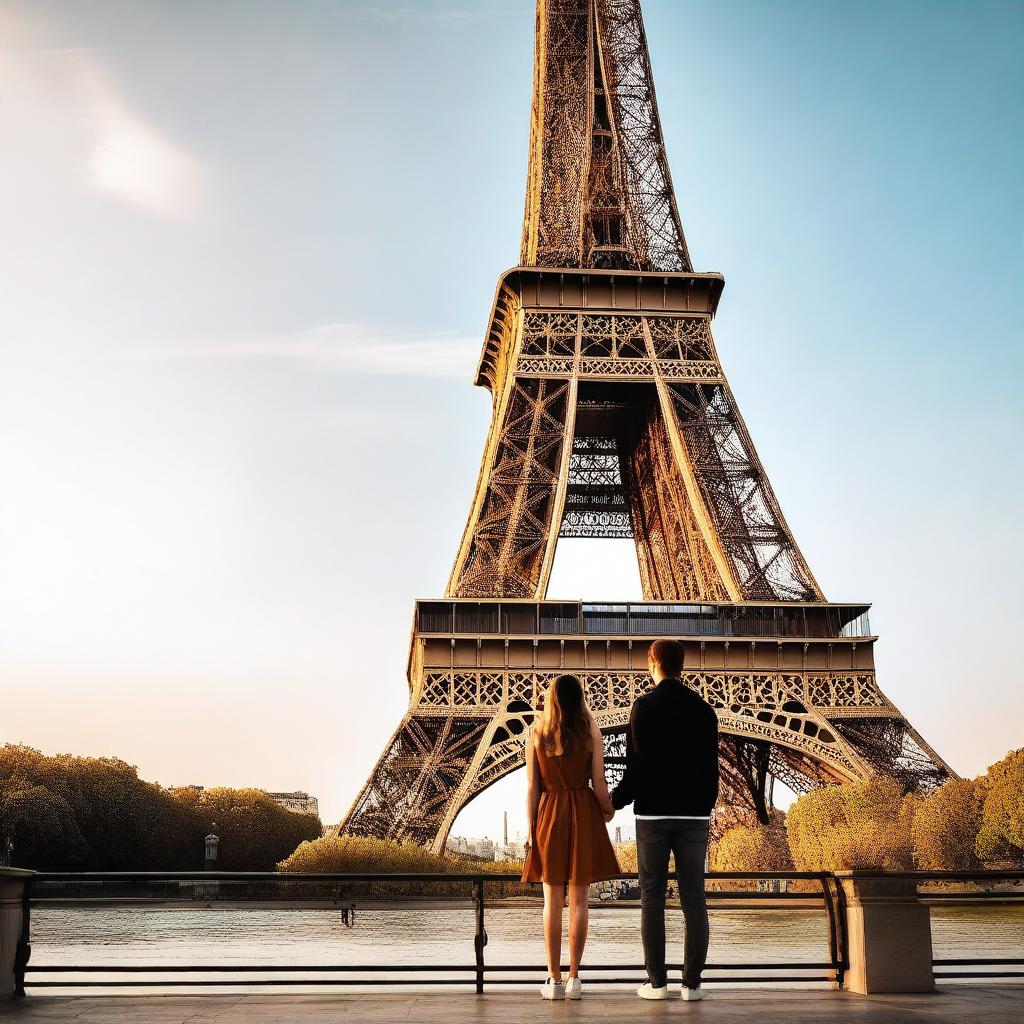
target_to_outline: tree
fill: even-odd
[[[793,870],[793,863],[787,842],[787,837],[784,825],[738,824],[726,830],[715,845],[710,860],[710,867],[715,871],[757,872],[784,871]]]
[[[904,794],[898,782],[891,778],[876,776],[864,782],[846,787],[830,786],[811,792],[800,798],[789,808],[786,820],[787,835],[792,860],[798,870],[812,871],[863,869],[906,870],[913,868],[912,822],[920,798],[912,794]]]
[[[15,850],[16,861],[24,866],[71,870],[154,870],[196,866],[187,862],[191,838],[188,820],[166,790],[139,779],[135,767],[115,758],[86,758],[63,754],[51,758],[28,746],[8,745],[0,748],[0,784],[9,790],[16,780],[24,790],[26,783],[50,794],[45,800],[48,812],[39,803],[40,822],[53,829],[52,844]],[[35,802],[45,801],[40,792],[31,796]]]
[[[217,868],[230,871],[273,871],[277,862],[285,858],[303,843],[320,838],[322,828],[319,818],[312,814],[292,812],[278,805],[266,792],[256,789],[215,788],[207,790],[184,788],[171,791],[176,801],[190,812],[191,817],[198,823],[201,836],[213,831],[219,838]]]
[[[117,758],[87,758],[63,754],[51,758],[30,747],[9,744],[0,748],[0,843],[9,835],[14,843],[15,862],[21,866],[53,870],[189,870],[203,867],[204,836],[215,827],[222,839],[219,866],[236,870],[272,870],[275,862],[293,851],[302,841],[320,836],[320,821],[315,815],[295,814],[275,804],[267,794],[257,790],[169,790],[140,779],[136,768]]]
[[[0,780],[0,845],[9,841],[13,844],[14,862],[20,865],[30,865],[41,870],[54,870],[81,863],[88,855],[88,846],[77,824],[73,810],[66,799],[43,786],[36,785],[23,776],[11,776]]]
[[[979,867],[976,845],[982,822],[982,789],[977,781],[950,779],[921,800],[914,815],[912,832],[918,867],[927,870],[970,870]]]
[[[1024,863],[1024,748],[1009,752],[1001,761],[989,767],[987,774],[980,779],[983,795],[981,827],[976,841],[976,853],[983,861],[1008,862],[1017,865]]]

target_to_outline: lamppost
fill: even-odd
[[[212,833],[205,837],[205,847],[204,870],[212,870],[215,865],[217,859],[219,838],[216,834]]]

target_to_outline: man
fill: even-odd
[[[674,856],[686,934],[682,997],[688,1000],[702,999],[701,976],[707,957],[709,930],[704,878],[710,815],[718,796],[718,730],[716,712],[699,696],[680,681],[684,660],[684,645],[674,640],[657,640],[649,647],[648,666],[656,688],[634,701],[627,735],[625,772],[611,799],[617,810],[633,802],[636,821],[637,856],[641,895],[641,928],[648,982],[637,991],[642,999],[665,1000],[668,996],[665,956],[665,906],[670,852]]]

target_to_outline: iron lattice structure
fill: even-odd
[[[872,636],[859,624],[864,607],[829,605],[792,536],[721,368],[710,327],[725,282],[719,274],[694,273],[668,169],[639,0],[538,0],[531,137],[521,262],[500,279],[475,381],[493,393],[493,416],[473,503],[449,582],[444,613],[418,605],[409,666],[410,708],[339,831],[416,841],[440,851],[458,810],[485,788],[523,764],[524,736],[550,679],[564,669],[579,673],[608,744],[609,770],[614,774],[629,706],[650,682],[643,669],[647,644],[664,633],[688,637],[688,683],[717,707],[722,731],[722,802],[718,826],[747,815],[767,822],[775,778],[799,792],[825,783],[856,781],[877,772],[893,774],[908,788],[935,785],[952,773],[876,686]],[[634,538],[647,610],[638,618],[545,602],[558,537]]]

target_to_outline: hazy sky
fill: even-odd
[[[341,817],[407,705],[404,675],[413,598],[442,593],[469,505],[490,412],[488,393],[469,385],[497,276],[517,260],[528,138],[534,9],[531,0],[380,0],[375,5],[338,0],[0,0],[0,741],[128,759],[154,781],[309,789],[329,823]],[[645,2],[668,151],[694,264],[728,279],[714,334],[736,395],[797,539],[830,599],[872,601],[880,685],[959,772],[972,775],[1024,740],[1021,674],[1022,332],[1024,325],[1024,63],[1024,4],[1017,2]],[[551,596],[636,596],[633,555],[607,541],[561,547]],[[505,806],[522,821],[519,774],[470,806],[455,831],[495,835]]]

